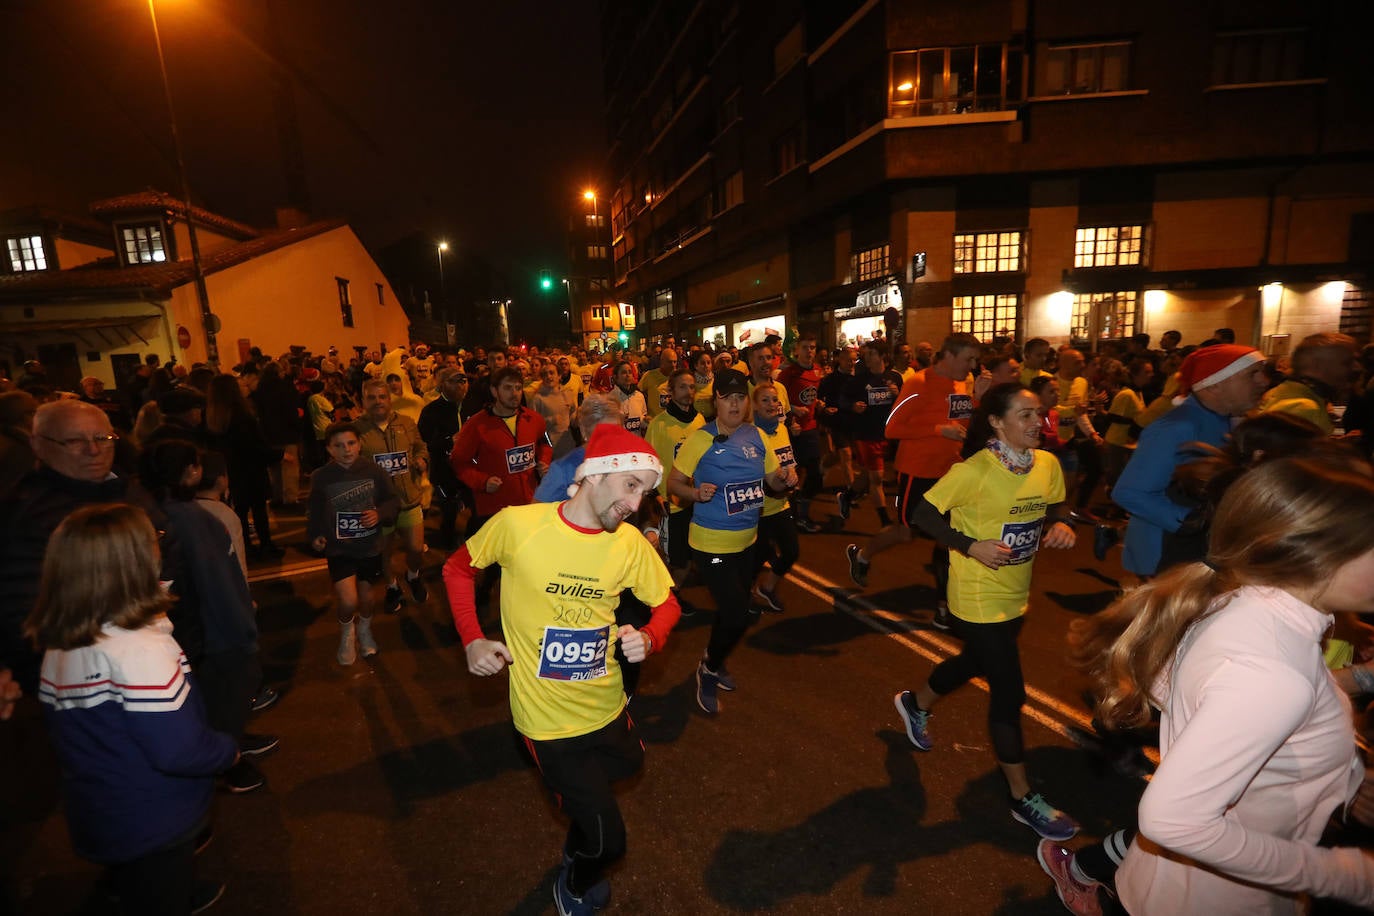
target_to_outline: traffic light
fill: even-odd
[[[623,345],[627,345],[629,341],[629,336],[627,332],[621,331],[618,335],[620,341]]]
[[[540,270],[540,279],[539,281],[541,289],[547,291],[553,289],[554,283],[551,272],[547,269]]]

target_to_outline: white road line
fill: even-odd
[[[328,568],[327,563],[324,559],[306,561],[276,568],[263,569],[250,572],[247,578],[249,583],[265,582],[307,574]]]
[[[822,600],[834,600],[837,592],[844,597],[834,604],[841,611],[901,643],[933,663],[938,663],[957,653],[957,646],[948,640],[923,632],[902,632],[900,627],[911,619],[879,607],[819,574],[798,564],[791,568],[794,583]],[[1024,711],[1029,717],[1056,732],[1071,738],[1067,728],[1072,724],[1091,733],[1093,729],[1091,719],[1080,710],[1061,702],[1056,698],[1027,684],[1025,688],[1029,702]],[[985,681],[980,678],[971,682],[986,692],[988,688]],[[1157,763],[1156,756],[1151,748],[1147,753]]]

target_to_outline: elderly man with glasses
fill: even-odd
[[[21,635],[21,624],[36,600],[44,554],[49,536],[68,515],[84,505],[127,500],[129,482],[112,472],[118,439],[105,412],[94,405],[72,398],[40,405],[35,415],[30,441],[39,465],[20,481],[13,495],[0,506],[0,538],[6,546],[0,554],[0,668],[9,667],[26,695],[35,695],[41,657]]]

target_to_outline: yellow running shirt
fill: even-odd
[[[671,469],[682,443],[691,432],[702,427],[707,420],[698,412],[690,422],[685,423],[673,416],[667,409],[660,411],[649,423],[645,439],[658,456],[663,469]],[[659,487],[659,491],[669,506],[670,514],[682,511],[682,501],[668,492],[669,473],[665,472]]]
[[[1065,489],[1061,468],[1054,455],[1037,449],[1031,470],[1025,475],[1014,474],[987,448],[973,456],[955,465],[927,491],[924,498],[942,512],[951,512],[951,527],[975,540],[1000,540],[1013,549],[1012,562],[996,571],[963,554],[951,550],[951,576],[948,599],[950,611],[960,619],[976,623],[991,623],[1014,619],[1026,612],[1034,554],[1038,549],[1047,506],[1064,501]]]
[[[761,423],[757,425],[765,446],[777,457],[778,468],[797,467],[787,425],[779,417],[771,434]],[[791,504],[786,496],[778,497],[770,495],[765,487],[765,496],[762,517],[768,517],[788,509]]]
[[[652,608],[668,600],[672,580],[662,560],[635,526],[622,524],[613,532],[578,529],[562,518],[558,503],[538,503],[501,510],[466,542],[474,568],[501,565],[501,618],[505,642],[511,653],[510,703],[515,727],[523,736],[540,741],[572,737],[596,731],[615,719],[625,705],[622,677],[614,652],[617,627],[615,615],[622,589],[631,588],[637,598]]]

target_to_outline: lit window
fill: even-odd
[[[1021,294],[991,294],[989,295],[961,296],[953,298],[953,315],[952,330],[956,333],[970,333],[985,342],[999,336],[1016,337],[1020,321]]]
[[[1138,294],[1134,291],[1119,291],[1117,292],[1078,294],[1074,296],[1070,337],[1073,342],[1090,342],[1094,340],[1127,338],[1135,334]]]
[[[40,271],[47,269],[46,257],[41,236],[36,235],[7,238],[7,246],[11,271],[16,272]]]
[[[1317,75],[1313,62],[1317,56],[1313,48],[1313,36],[1307,29],[1293,28],[1223,33],[1217,34],[1213,52],[1212,84],[1216,86],[1282,83],[1310,79]]]
[[[131,264],[165,262],[167,257],[161,225],[157,224],[124,227],[121,231],[126,263]]]
[[[608,247],[603,245],[592,245],[587,247],[587,258],[594,260],[608,258],[609,254]]]
[[[671,289],[659,289],[654,291],[653,303],[650,313],[650,320],[659,320],[668,318],[673,315],[673,297]]]
[[[598,214],[586,214],[585,219],[585,225],[588,227],[598,228],[604,226],[604,215]]]
[[[1041,95],[1092,94],[1124,91],[1130,88],[1129,79],[1131,43],[1127,41],[1043,46],[1041,52],[1041,83],[1036,89]]]
[[[595,319],[605,319],[610,317],[610,310],[608,306],[594,306],[592,309],[592,317]]]
[[[1074,261],[1075,268],[1133,266],[1142,264],[1145,230],[1143,225],[1114,226],[1081,228],[1076,229]]]
[[[1014,272],[1023,271],[1022,231],[1015,230],[997,232],[961,234],[955,236],[954,270],[955,274]]]
[[[951,115],[1004,110],[1015,107],[1022,99],[1022,51],[1003,44],[981,45],[894,52],[890,58],[890,116],[894,118]]]
[[[856,281],[861,282],[880,278],[890,273],[890,246],[886,244],[857,252],[852,256],[851,269]]]

